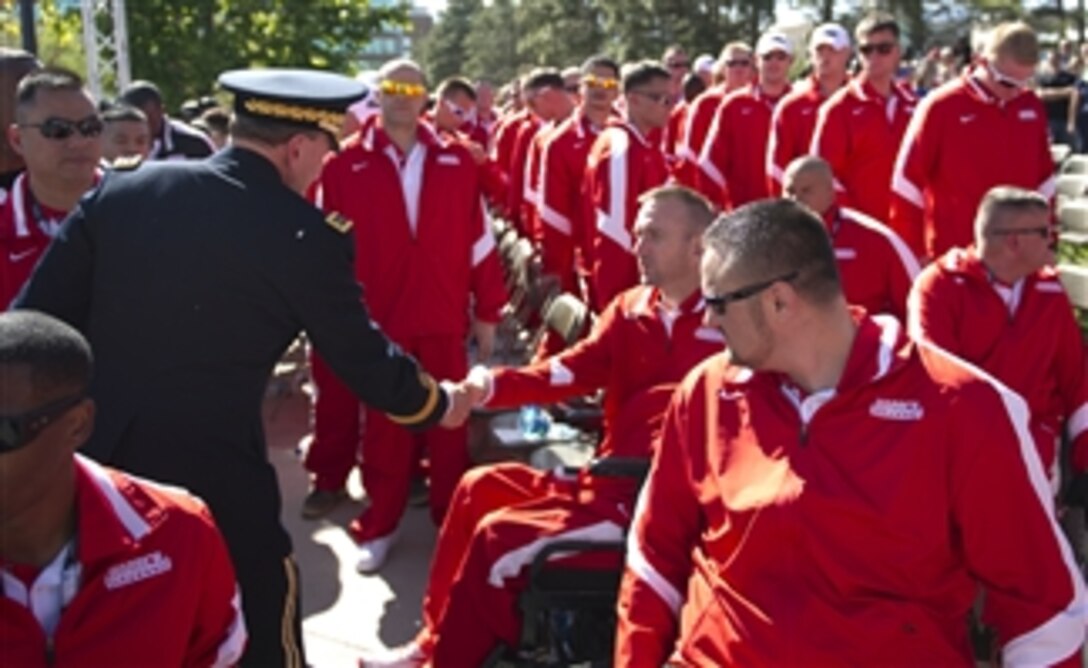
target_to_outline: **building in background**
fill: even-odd
[[[414,4],[409,10],[409,27],[391,26],[375,34],[367,46],[359,56],[358,63],[359,70],[376,70],[384,63],[391,59],[410,56],[414,44],[425,36],[434,26],[435,18],[427,8]],[[397,3],[393,0],[371,0],[371,7],[393,7]]]

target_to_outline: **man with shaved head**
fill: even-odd
[[[888,313],[902,320],[906,312],[906,300],[913,281],[920,269],[914,255],[902,239],[885,225],[855,210],[837,205],[832,172],[829,164],[817,156],[805,156],[794,160],[785,170],[783,181],[786,196],[805,205],[822,218],[831,238],[847,301],[851,304],[864,307],[871,314]]]
[[[380,112],[374,122],[352,137],[325,167],[318,181],[318,199],[326,213],[354,224],[356,278],[364,287],[373,318],[391,338],[413,354],[439,379],[462,379],[468,371],[465,340],[474,335],[481,358],[488,358],[506,294],[493,236],[484,214],[479,170],[469,150],[459,143],[446,141],[420,117],[428,94],[422,70],[411,60],[393,60],[379,70]],[[361,548],[357,568],[365,574],[380,569],[394,540],[407,500],[415,453],[412,435],[401,425],[368,409],[364,421],[362,478],[371,504],[351,525],[351,534]],[[318,358],[313,369],[317,391],[313,440],[306,465],[315,475],[309,510],[329,511],[341,494],[360,447],[359,402]],[[430,500],[433,521],[439,525],[456,483],[469,464],[466,430],[458,429],[427,434],[421,438],[430,455]]]

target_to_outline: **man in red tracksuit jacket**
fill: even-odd
[[[18,175],[10,190],[0,190],[0,308],[6,308],[19,291],[66,216],[83,194],[95,184],[102,151],[100,135],[104,128],[92,98],[77,75],[63,70],[45,69],[28,75],[21,80],[16,91],[15,121],[9,132],[12,148],[26,162],[26,170]]]
[[[632,522],[618,609],[616,666],[813,666],[836,665],[974,666],[966,619],[983,588],[983,619],[997,630],[1005,666],[1079,665],[1085,634],[1086,587],[1055,521],[1052,496],[1028,431],[1029,411],[1022,398],[968,364],[935,347],[908,340],[897,320],[851,312],[840,289],[833,251],[822,221],[791,201],[777,200],[747,206],[713,225],[706,235],[702,282],[711,326],[721,329],[730,351],[706,361],[684,379],[666,415],[662,436]]]
[[[698,289],[701,235],[714,217],[710,204],[687,188],[666,187],[649,192],[639,214],[637,250],[646,285],[625,291],[607,307],[589,337],[564,353],[524,368],[474,369],[470,381],[488,407],[509,407],[533,403],[548,403],[605,389],[605,437],[596,455],[647,458],[653,433],[674,386],[692,367],[724,346],[720,333],[702,326],[704,314]],[[517,593],[524,587],[523,569],[547,542],[576,537],[620,540],[633,502],[636,482],[629,480],[608,480],[584,474],[572,478],[538,471],[521,464],[501,464],[474,469],[462,479],[438,538],[424,605],[424,625],[415,642],[380,657],[371,657],[361,665],[369,667],[414,666],[429,660],[439,666],[477,666],[498,643],[516,644],[521,624],[516,608]]]
[[[666,182],[668,174],[665,158],[658,143],[650,139],[651,132],[661,129],[667,120],[671,105],[669,94],[669,72],[657,63],[646,61],[631,67],[623,77],[622,89],[625,102],[625,115],[618,119],[610,119],[606,128],[597,138],[589,152],[585,173],[583,206],[591,258],[591,307],[598,313],[620,292],[638,283],[638,272],[633,247],[632,231],[639,198],[642,194]]]
[[[501,169],[488,155],[489,135],[476,116],[477,94],[472,84],[466,79],[455,77],[441,81],[435,92],[437,102],[432,114],[428,118],[441,137],[449,142],[461,144],[467,149],[480,169],[481,187],[487,202],[494,203],[505,197],[506,191],[505,177]]]
[[[793,56],[793,45],[784,33],[771,31],[761,36],[756,48],[758,81],[724,98],[715,115],[699,157],[698,189],[714,203],[727,210],[769,196],[765,168],[772,115],[777,104],[790,89],[788,75]]]
[[[566,91],[562,75],[555,69],[542,68],[531,72],[523,87],[525,97],[531,112],[528,120],[521,125],[514,140],[510,161],[507,166],[509,177],[507,208],[511,220],[524,236],[532,236],[534,225],[536,186],[534,168],[538,157],[534,148],[534,141],[540,133],[553,131],[555,123],[567,117],[574,108],[574,102],[570,94]]]
[[[462,378],[467,370],[465,341],[471,326],[483,358],[489,357],[500,310],[507,300],[493,236],[483,208],[478,169],[467,149],[457,144],[446,144],[418,117],[425,99],[422,74],[415,62],[393,61],[382,68],[381,114],[373,125],[347,142],[339,154],[327,163],[318,182],[320,206],[330,214],[354,222],[357,276],[364,287],[373,318],[388,335],[441,379]],[[380,568],[393,541],[407,498],[414,455],[412,434],[379,412],[367,410],[363,440],[363,482],[371,505],[351,524],[351,534],[360,545],[359,571],[369,572]],[[469,463],[464,429],[430,432],[421,436],[430,454],[430,501],[433,521],[440,523],[454,486]],[[318,399],[314,419],[315,443],[328,434],[358,434],[358,402],[324,365],[316,362],[313,370]],[[344,448],[334,447],[340,470],[346,475],[353,461]]]
[[[505,188],[502,198],[495,204],[499,212],[509,220],[510,214],[506,209],[509,196],[510,166],[512,159],[515,143],[521,127],[525,123],[531,122],[532,118],[531,112],[526,106],[518,110],[510,112],[501,119],[492,131],[489,157],[498,167],[502,175]]]
[[[1028,88],[1039,58],[1038,40],[1033,30],[1024,23],[1010,23],[995,28],[979,62],[959,78],[930,93],[923,100],[907,130],[895,164],[889,225],[896,230],[921,257],[935,258],[951,248],[971,244],[974,214],[983,195],[993,186],[1010,185],[1036,190],[1049,199],[1055,194],[1054,164],[1050,154],[1046,110],[1036,94]]]
[[[1064,431],[1069,436],[1076,472],[1088,471],[1088,385],[1085,378],[1083,341],[1068,298],[1052,266],[1054,231],[1050,226],[1048,201],[1036,192],[998,186],[984,196],[977,218],[974,247],[950,249],[922,272],[912,291],[909,303],[909,328],[913,337],[925,339],[986,371],[1024,397],[1031,410],[1031,427],[1043,466],[1057,492],[1058,472],[1057,446]]]
[[[27,311],[0,313],[0,409],[5,426],[0,436],[0,604],[0,663],[6,666],[179,666],[187,668],[225,667],[237,664],[247,640],[235,575],[225,543],[205,503],[184,491],[131,477],[73,453],[83,445],[94,427],[95,406],[87,394],[93,360],[88,343],[76,330],[49,315]]]
[[[860,74],[820,107],[810,152],[831,164],[841,203],[882,222],[888,219],[892,172],[897,152],[916,102],[911,91],[894,81],[900,60],[899,27],[894,18],[878,13],[864,18],[855,31],[862,68]]]
[[[806,155],[791,162],[784,174],[785,196],[803,204],[822,217],[832,242],[843,291],[849,304],[862,307],[870,314],[886,313],[894,316],[901,322],[905,322],[908,293],[920,270],[916,257],[902,239],[883,224],[861,213],[837,204],[830,167],[820,158]]]
[[[677,163],[673,166],[673,173],[677,181],[686,186],[696,189],[698,174],[698,158],[718,107],[727,95],[750,84],[755,74],[750,46],[742,42],[732,42],[724,46],[715,67],[715,84],[693,100],[685,117],[685,122],[677,139],[676,152]]]
[[[537,206],[539,244],[544,272],[558,277],[562,290],[580,295],[579,274],[588,275],[585,259],[588,254],[583,242],[586,238],[582,191],[587,159],[590,148],[612,113],[612,106],[619,94],[619,65],[604,56],[593,56],[582,65],[581,104],[571,117],[562,122],[550,136],[544,146],[541,159],[540,196]]]
[[[702,278],[709,323],[725,334],[730,351],[707,360],[685,378],[667,411],[662,437],[632,521],[618,611],[616,666],[803,666],[848,665],[974,666],[965,620],[981,587],[986,591],[983,619],[997,629],[1005,666],[1077,665],[1085,636],[1085,584],[1054,520],[1052,495],[1027,429],[1028,409],[1020,396],[941,349],[907,339],[898,321],[852,312],[842,294],[832,248],[823,222],[792,201],[757,202],[714,224],[706,234]]]
[[[820,105],[848,81],[847,68],[852,53],[850,36],[841,25],[826,22],[814,30],[809,41],[809,57],[813,69],[812,76],[796,86],[775,106],[767,149],[767,173],[769,194],[780,197],[785,169],[795,158],[808,155]]]

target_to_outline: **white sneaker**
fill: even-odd
[[[358,664],[359,668],[416,668],[423,665],[426,658],[417,643],[413,641],[401,646],[365,654],[359,660]]]
[[[382,537],[362,542],[359,546],[358,559],[356,568],[359,573],[366,574],[375,572],[381,569],[396,539],[396,531]]]

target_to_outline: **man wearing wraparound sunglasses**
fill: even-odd
[[[0,313],[0,642],[3,665],[26,666],[53,664],[110,665],[230,666],[237,663],[247,640],[234,572],[224,541],[203,501],[181,490],[138,480],[75,453],[92,434],[96,406],[87,393],[93,361],[88,343],[74,328],[41,313],[24,311]]]
[[[411,60],[392,60],[380,68],[381,111],[375,121],[345,143],[341,152],[326,163],[318,181],[320,204],[328,215],[353,221],[355,233],[355,272],[376,323],[439,378],[462,378],[467,372],[466,340],[472,332],[481,360],[489,358],[500,312],[507,299],[493,234],[485,215],[480,186],[480,171],[464,146],[444,140],[420,117],[427,91],[421,68]],[[412,434],[401,424],[368,408],[363,426],[361,475],[371,505],[351,523],[350,533],[359,545],[357,570],[368,574],[380,570],[396,538],[398,525],[406,507],[415,453]],[[312,374],[318,390],[314,410],[314,440],[307,456],[306,467],[315,473],[314,492],[333,496],[333,506],[360,451],[358,398],[315,355]],[[430,457],[430,505],[432,519],[439,525],[459,476],[470,466],[465,429],[429,433],[421,437]]]
[[[623,117],[609,119],[606,128],[598,135],[588,154],[584,180],[583,216],[591,241],[587,241],[591,256],[591,304],[598,313],[620,292],[637,284],[639,278],[632,234],[641,194],[665,183],[668,177],[666,159],[659,145],[651,140],[652,134],[665,126],[673,103],[669,90],[669,72],[660,63],[643,61],[625,68],[621,85],[624,103]]]
[[[779,200],[751,204],[715,222],[704,237],[702,280],[708,325],[721,330],[730,348],[690,372],[672,398],[651,468],[632,520],[618,610],[616,666],[823,666],[836,665],[973,666],[966,619],[981,586],[986,592],[983,617],[996,627],[1005,666],[1078,666],[1084,637],[1085,584],[1054,519],[1053,498],[1028,434],[1028,407],[1019,395],[946,352],[908,338],[897,320],[851,312],[844,297],[825,224],[797,203]]]
[[[97,168],[102,155],[102,123],[92,98],[77,75],[60,69],[46,69],[29,75],[20,81],[16,91],[15,122],[6,129],[7,141],[26,163],[26,170],[18,176],[0,210],[0,308],[6,308],[25,281],[68,213],[82,196],[97,180]]]
[[[578,272],[588,278],[588,234],[585,226],[593,222],[583,220],[582,187],[588,153],[596,138],[612,114],[613,105],[619,94],[620,76],[618,64],[605,56],[593,56],[582,64],[581,101],[574,114],[559,124],[542,145],[540,177],[540,196],[536,204],[539,223],[537,231],[544,271],[559,277],[563,290],[579,295]],[[575,248],[579,250],[577,273]]]
[[[1034,190],[1051,199],[1055,194],[1054,165],[1049,150],[1047,114],[1042,103],[1029,86],[1039,59],[1038,39],[1032,28],[1023,23],[1003,23],[994,29],[977,62],[962,77],[934,90],[921,103],[904,136],[893,174],[889,224],[921,257],[936,258],[952,247],[963,247],[972,243],[974,214],[984,194],[995,185],[1009,185]]]
[[[907,87],[895,81],[901,55],[900,28],[893,16],[878,12],[865,17],[858,25],[855,32],[861,70],[857,77],[833,95],[820,107],[810,152],[824,159],[832,167],[839,204],[856,210],[881,222],[887,221],[891,177],[897,151],[917,101]]]

